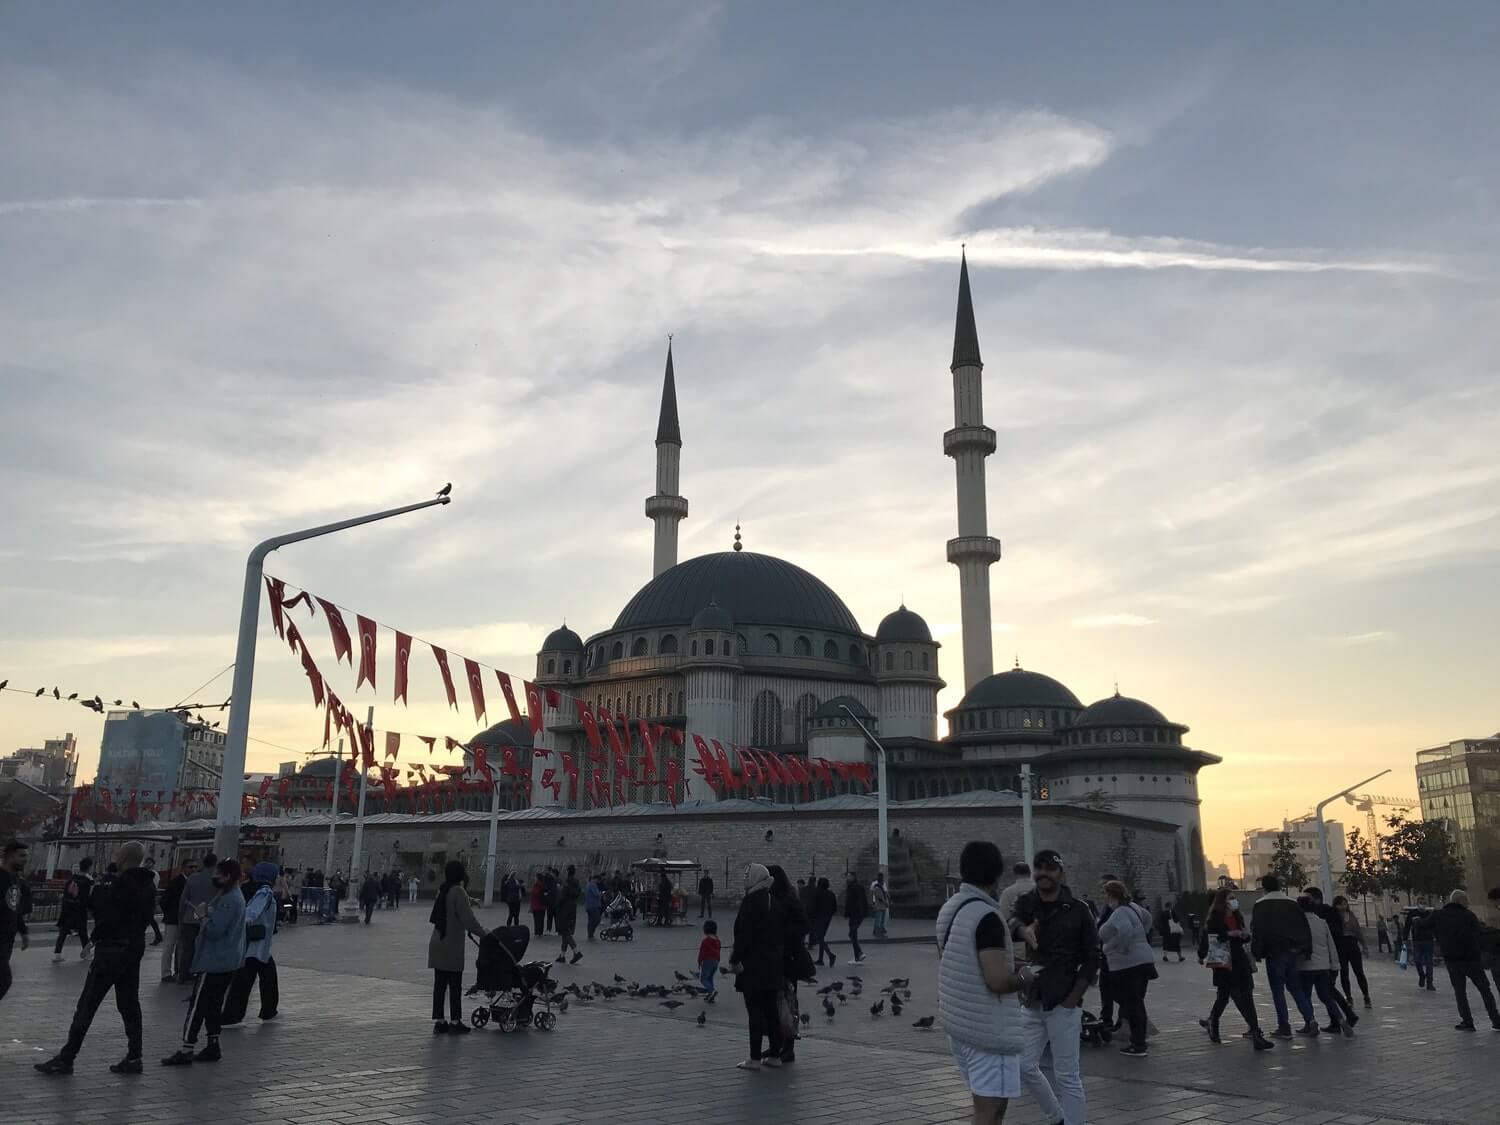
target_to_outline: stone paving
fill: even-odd
[[[622,1000],[571,1007],[554,1032],[433,1037],[429,1026],[430,978],[425,968],[426,906],[377,913],[374,924],[283,928],[275,946],[282,984],[282,1019],[224,1033],[224,1062],[171,1072],[154,1064],[176,1044],[187,989],[156,983],[151,959],[143,987],[149,1069],[143,1077],[116,1077],[105,1069],[123,1054],[123,1034],[111,1001],[101,1011],[72,1078],[43,1078],[30,1068],[60,1045],[85,970],[76,959],[51,965],[49,932],[36,926],[37,945],[14,958],[16,984],[0,1006],[0,1118],[4,1125],[187,1125],[224,1115],[261,1125],[315,1121],[415,1125],[441,1121],[515,1125],[601,1121],[671,1125],[703,1122],[930,1123],[967,1121],[970,1103],[948,1056],[945,1035],[911,1029],[912,1019],[930,1013],[935,954],[928,943],[870,943],[865,967],[837,969],[866,977],[866,1002],[850,1001],[830,1022],[817,1008],[795,1065],[778,1072],[744,1073],[733,1068],[745,1053],[743,1010],[731,991],[710,1007],[696,1001],[670,1012],[653,1001]],[[1207,972],[1191,961],[1163,966],[1148,1002],[1161,1031],[1147,1060],[1128,1060],[1110,1048],[1083,1051],[1092,1121],[1116,1123],[1375,1125],[1500,1122],[1500,1034],[1458,1034],[1451,994],[1418,992],[1413,977],[1379,957],[1369,967],[1375,1002],[1352,1041],[1298,1041],[1257,1056],[1241,1039],[1231,1009],[1229,1045],[1211,1046],[1196,1024],[1211,998]],[[639,926],[632,944],[586,944],[583,964],[555,969],[558,980],[672,982],[672,970],[690,973],[699,934],[691,925],[664,932]],[[902,1019],[870,1017],[867,998],[889,977],[910,977],[914,996]],[[1034,1125],[1043,1121],[1024,1096],[1012,1104],[1006,1121]],[[556,939],[535,940],[529,956],[553,955]],[[922,935],[924,923],[893,925],[897,937]],[[501,912],[485,909],[480,918],[494,925]],[[1269,997],[1262,987],[1257,1003],[1268,1014]]]

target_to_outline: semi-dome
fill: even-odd
[[[1051,677],[1017,667],[1006,671],[994,674],[979,682],[963,697],[958,709],[977,708],[1007,708],[1038,707],[1079,709],[1082,705],[1075,695],[1064,685]]]
[[[542,644],[541,651],[583,652],[584,645],[581,637],[565,625],[550,633]]]
[[[1117,693],[1113,696],[1093,703],[1077,715],[1069,725],[1076,727],[1107,725],[1111,726],[1124,724],[1147,725],[1173,725],[1161,712],[1149,704],[1137,699],[1122,696]]]
[[[857,620],[836,593],[814,575],[780,558],[753,553],[728,551],[701,556],[678,564],[650,580],[626,605],[612,627],[616,630],[690,624],[695,614],[713,600],[738,623],[797,626],[859,635]]]
[[[887,615],[879,624],[876,634],[876,643],[899,643],[903,642],[932,643],[930,628],[922,617],[909,609],[903,604],[895,611]]]
[[[493,747],[511,746],[520,749],[528,749],[533,747],[533,732],[528,720],[524,719],[518,720],[507,719],[476,734],[469,740],[471,745],[482,745],[488,750]]]
[[[865,705],[851,695],[839,695],[828,700],[815,710],[809,718],[817,720],[847,718],[842,708],[846,707],[857,717],[868,724],[874,717]]]
[[[711,600],[709,604],[695,614],[689,627],[693,630],[707,630],[728,631],[733,629],[734,623],[733,617],[716,602]]]

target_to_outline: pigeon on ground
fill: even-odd
[[[847,998],[841,993],[835,993],[835,995],[840,1004],[847,1003]]]
[[[910,1001],[912,997],[911,989],[904,989],[902,995],[904,1000]]]
[[[625,978],[618,974],[614,974],[613,979],[616,984],[621,984],[625,983]]]
[[[935,1022],[935,1017],[931,1016],[926,1016],[920,1018],[913,1023],[912,1027],[925,1030],[931,1029]]]
[[[833,1004],[825,996],[823,1003],[823,1009],[828,1018],[832,1018],[835,1014],[836,1010]]]
[[[669,1000],[663,1001],[658,1005],[670,1010],[674,1010],[679,1007],[683,1006],[683,1002],[674,1000]]]
[[[685,982],[694,979],[689,976],[676,971],[674,971],[673,975],[678,982]]]
[[[701,1027],[705,1025],[707,1021],[705,1012],[700,1012],[697,1017],[696,1021],[697,1025]]]
[[[559,1011],[563,1013],[567,1013],[569,1006],[569,1002],[565,996],[559,1001],[558,1006]]]
[[[806,1012],[801,1012],[799,1018],[803,1026],[807,1026],[810,1025],[811,1019],[810,1013]]]
[[[903,989],[909,987],[909,978],[890,978],[890,984],[894,987]]]
[[[834,991],[833,985],[829,985],[817,990],[817,995],[826,996]]]
[[[123,706],[123,700],[119,699],[113,700],[113,706],[118,707]]]
[[[885,1001],[879,1001],[872,1005],[870,1009],[871,1015],[875,1017],[879,1017],[883,1013]]]

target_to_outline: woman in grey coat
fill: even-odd
[[[1149,940],[1150,914],[1142,907],[1132,902],[1124,884],[1114,879],[1104,883],[1103,891],[1111,912],[1098,930],[1110,976],[1110,987],[1129,1029],[1131,1043],[1120,1053],[1141,1058],[1149,1052],[1146,1043],[1149,1023],[1144,1002],[1149,980],[1155,976],[1154,955]]]
[[[471,934],[481,938],[487,933],[473,914],[465,887],[467,880],[465,868],[461,862],[453,860],[446,864],[444,882],[438,892],[430,916],[434,931],[429,939],[428,964],[434,972],[433,1008],[434,1034],[467,1034],[470,1029],[462,1020],[461,1003],[463,970],[467,957],[465,934]],[[449,1022],[443,1023],[443,1002],[445,991],[448,999]]]

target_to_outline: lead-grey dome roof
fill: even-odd
[[[1081,708],[1081,703],[1067,687],[1052,677],[1018,668],[990,675],[976,684],[964,697],[959,707],[963,709],[978,707],[1016,707]]]
[[[541,651],[555,651],[582,652],[584,647],[581,637],[567,626],[563,626],[549,634],[541,646]]]
[[[690,627],[694,630],[711,630],[728,631],[734,629],[734,622],[732,616],[715,601],[711,602],[698,612],[692,619]]]
[[[868,709],[857,699],[848,695],[839,695],[827,701],[814,711],[809,718],[814,719],[845,718],[842,707],[847,706],[852,713],[864,722],[869,723],[874,717]]]
[[[895,611],[886,616],[879,624],[876,634],[876,642],[881,643],[898,643],[903,642],[932,643],[930,628],[922,617],[909,609],[903,604]]]
[[[614,630],[689,624],[696,613],[714,600],[736,623],[799,626],[860,635],[859,623],[836,593],[812,574],[788,562],[769,555],[731,551],[706,555],[682,562],[650,580],[625,606],[613,626]]]
[[[1149,704],[1137,699],[1116,695],[1093,703],[1076,716],[1069,725],[1080,726],[1131,724],[1154,725],[1173,725],[1161,712]]]
[[[534,735],[529,722],[525,719],[519,720],[507,719],[474,735],[469,741],[471,745],[483,745],[487,751],[491,748],[508,746],[525,749],[534,747]]]

